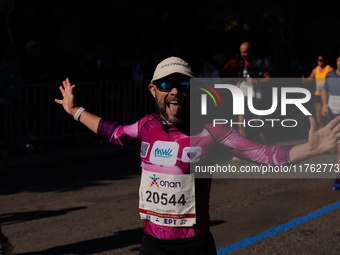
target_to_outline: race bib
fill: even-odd
[[[329,98],[328,104],[330,109],[331,109],[332,112],[336,114],[340,114],[340,96],[338,96],[330,95]]]
[[[194,174],[174,175],[161,173],[157,173],[144,170],[142,172],[139,194],[139,211],[141,218],[148,220],[158,225],[177,227],[186,227],[193,226],[196,222],[194,176]]]

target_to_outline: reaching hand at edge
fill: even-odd
[[[314,118],[310,116],[310,122],[311,126],[309,132],[309,138],[308,142],[313,153],[316,154],[320,154],[328,152],[335,148],[340,142],[339,138],[340,136],[340,115],[332,120],[324,127],[318,130],[316,122]]]
[[[308,142],[304,144],[297,145],[293,147],[290,153],[291,162],[295,163],[313,156],[329,152],[334,149],[335,149],[338,144],[340,144],[340,115],[332,120],[324,127],[320,129],[317,129],[316,121],[313,117],[309,117],[310,125],[309,135],[308,138]]]

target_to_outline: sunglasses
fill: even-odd
[[[156,85],[157,89],[164,92],[169,92],[175,87],[180,91],[188,91],[190,88],[190,81],[180,81],[162,80],[156,80],[152,83],[155,85]]]
[[[323,62],[325,60],[323,59],[317,59],[317,61]]]

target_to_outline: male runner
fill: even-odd
[[[208,159],[211,152],[215,145],[220,144],[224,145],[235,155],[254,162],[259,162],[273,165],[294,163],[320,153],[326,152],[334,148],[337,144],[340,128],[338,124],[340,117],[333,120],[322,129],[316,131],[316,123],[314,119],[310,119],[311,126],[308,143],[292,146],[268,146],[250,141],[230,127],[216,130],[207,125],[202,131],[192,136],[189,135],[189,106],[190,78],[194,76],[188,63],[178,57],[169,57],[158,64],[148,88],[155,99],[159,109],[159,114],[147,114],[134,124],[124,126],[108,120],[103,119],[90,113],[83,108],[75,105],[74,94],[75,85],[71,85],[67,78],[60,87],[63,99],[55,99],[55,102],[62,105],[66,112],[85,125],[91,130],[114,144],[124,146],[134,144],[140,144],[140,155],[142,172],[139,195],[140,199],[139,210],[143,225],[144,233],[140,251],[141,255],[184,254],[208,255],[217,253],[214,241],[209,229],[209,196],[211,184],[211,179],[196,178],[190,173],[190,165]],[[195,146],[191,146],[194,140]]]

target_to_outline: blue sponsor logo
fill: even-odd
[[[160,183],[160,185],[164,187],[175,188],[181,188],[181,182],[172,182],[161,180]]]
[[[170,158],[174,155],[172,155],[173,150],[169,148],[167,149],[162,149],[156,148],[154,152],[154,155],[155,157]]]
[[[181,188],[181,182],[177,181],[178,182],[166,181],[168,180],[163,180],[157,181],[161,178],[160,177],[156,177],[156,174],[153,174],[153,177],[149,176],[152,180],[150,187],[152,187],[154,185],[158,187],[159,189],[159,185],[164,187],[173,188]]]

